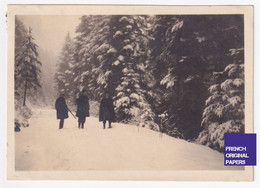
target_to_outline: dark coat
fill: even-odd
[[[111,98],[106,98],[102,99],[102,100],[100,104],[99,115],[99,121],[110,120],[108,121],[114,122],[116,121],[114,107],[113,102]]]
[[[68,109],[64,98],[62,97],[60,97],[56,100],[55,107],[57,114],[57,119],[64,119],[68,118]]]
[[[89,100],[87,96],[86,95],[82,95],[76,100],[77,108],[76,116],[81,118],[88,117],[89,117]]]

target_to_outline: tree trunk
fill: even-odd
[[[25,86],[24,95],[24,99],[23,106],[27,105],[26,104],[26,101],[27,89],[28,78],[28,74],[26,74],[26,79]]]

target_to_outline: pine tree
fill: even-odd
[[[111,69],[112,75],[108,81],[109,85],[108,87],[114,91],[115,108],[119,121],[126,122],[131,122],[143,126],[149,126],[154,129],[156,129],[153,119],[154,114],[152,113],[151,108],[147,101],[146,96],[145,83],[142,78],[145,73],[145,69],[147,56],[147,51],[146,47],[148,42],[147,36],[143,35],[146,22],[146,16],[113,16],[110,23],[111,29],[111,40],[109,41],[114,50],[114,58]]]
[[[22,88],[23,88],[23,104],[25,107],[26,103],[27,95],[32,96],[33,96],[33,93],[40,87],[41,87],[39,79],[41,78],[39,77],[40,71],[41,63],[39,60],[38,53],[37,49],[38,47],[36,43],[34,43],[34,39],[32,35],[32,30],[33,29],[29,28],[28,34],[26,37],[25,43],[23,44],[23,48],[16,57],[17,61],[17,76],[16,81],[17,87]]]
[[[33,41],[33,38],[31,34],[31,29],[27,30],[22,22],[16,17],[15,20],[15,67],[14,71],[15,85],[15,96],[14,100],[15,104],[15,131],[20,131],[20,126],[27,127],[28,125],[28,119],[31,117],[32,113],[31,109],[25,104],[29,95],[31,100],[33,98],[33,94],[40,86],[39,82],[39,78],[40,68],[41,64],[38,59],[37,46]]]
[[[162,132],[165,132],[171,136],[180,137],[187,139],[193,139],[198,134],[200,127],[200,119],[203,108],[203,102],[205,99],[205,89],[202,79],[205,72],[205,63],[200,56],[201,43],[197,40],[197,34],[192,27],[192,24],[196,23],[196,20],[189,17],[181,16],[155,16],[154,39],[151,43],[152,49],[152,54],[151,58],[156,60],[151,65],[153,70],[153,74],[156,81],[154,85],[156,93],[154,96],[159,103],[152,105],[157,115],[157,123],[161,124],[160,128]]]
[[[84,16],[81,18],[81,22],[76,31],[78,35],[77,35],[75,43],[75,51],[74,58],[76,63],[74,68],[75,76],[74,81],[78,86],[76,90],[77,94],[82,88],[86,89],[90,98],[95,100],[99,100],[104,92],[104,88],[106,88],[106,79],[109,74],[107,67],[107,65],[104,60],[104,56],[109,56],[109,53],[105,53],[109,50],[110,45],[108,43],[109,30],[109,26],[110,16]]]
[[[20,82],[21,78],[21,75],[18,75],[18,58],[21,53],[22,53],[24,45],[25,40],[26,42],[26,37],[28,32],[25,27],[23,23],[16,17],[15,18],[15,67],[14,72],[15,96],[14,100],[15,104],[15,131],[20,131],[20,126],[27,126],[29,117],[31,116],[31,110],[26,106],[22,106],[22,102],[23,98],[22,94],[23,92]]]
[[[15,80],[15,99],[18,100],[22,98],[22,87],[20,86],[21,82],[20,84],[21,75],[18,75],[18,65],[20,57],[20,53],[21,55],[24,49],[24,44],[26,40],[26,37],[28,32],[25,27],[23,23],[16,17],[15,20],[15,76],[14,74]]]
[[[73,100],[73,94],[74,88],[73,77],[74,73],[72,71],[74,68],[74,57],[73,59],[74,51],[73,41],[71,38],[69,33],[68,33],[65,38],[65,42],[61,51],[58,62],[58,69],[56,74],[55,75],[55,79],[57,86],[58,91],[59,93],[63,93],[68,97],[68,101],[70,104]]]
[[[83,16],[80,24],[77,29],[75,57],[76,64],[75,68],[76,76],[74,81],[79,85],[79,89],[85,87],[89,92],[90,99],[100,100],[105,92],[108,92],[114,98],[118,116],[118,121],[135,121],[135,123],[142,123],[142,126],[149,124],[148,121],[149,118],[151,123],[153,119],[153,114],[146,100],[146,91],[142,88],[147,84],[142,81],[144,79],[146,62],[147,49],[146,47],[148,40],[144,33],[145,31],[146,17],[142,16]],[[124,104],[120,102],[127,98],[132,101],[127,107],[123,108]],[[123,85],[128,81],[132,83],[127,86]]]
[[[197,141],[210,147],[223,152],[224,142],[224,133],[240,133],[244,131],[244,52],[243,47],[244,45],[243,16],[239,15],[231,15],[229,16],[212,16],[210,17],[207,25],[209,32],[205,35],[208,40],[205,46],[204,52],[206,55],[209,66],[208,71],[209,71],[208,82],[209,93],[205,108],[202,117],[202,123],[201,123],[203,130],[198,137]]]
[[[221,72],[215,72],[216,79],[219,80],[220,83],[212,85],[209,89],[211,95],[206,101],[206,107],[203,114],[202,126],[204,126],[204,130],[200,134],[197,140],[202,144],[206,145],[212,148],[223,152],[224,148],[224,133],[244,133],[244,67],[244,56],[243,58],[244,51],[243,47],[236,49],[230,49],[230,53],[228,55],[230,58],[229,62],[231,63]]]
[[[242,17],[237,15],[217,16],[206,16],[202,15],[194,16],[171,16],[167,15],[153,16],[131,16],[117,15],[115,16],[83,16],[80,24],[77,29],[74,56],[75,65],[73,69],[74,73],[73,79],[78,91],[84,87],[89,91],[90,99],[99,100],[105,92],[109,92],[114,100],[118,117],[118,121],[138,123],[143,126],[149,125],[151,129],[156,129],[157,123],[161,131],[173,136],[193,140],[206,126],[200,127],[204,106],[204,101],[212,94],[206,89],[217,82],[212,73],[222,71],[227,66],[231,56],[226,54],[229,49],[240,49],[234,47],[233,34],[236,33],[238,46],[242,46],[243,37],[242,26]]]
[[[157,103],[152,106],[155,113],[157,114],[156,121],[160,125],[161,131],[173,136],[182,137],[189,140],[195,139],[203,127],[200,127],[202,113],[204,107],[203,103],[209,95],[206,89],[216,81],[212,76],[212,72],[224,70],[228,59],[227,50],[234,47],[233,37],[235,31],[238,43],[243,42],[243,26],[241,16],[236,15],[224,16],[166,16],[156,16],[153,18],[155,27],[152,33],[154,38],[150,44],[152,50],[150,62],[150,68],[153,72],[155,82],[154,85],[154,99],[157,99]]]

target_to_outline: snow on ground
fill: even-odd
[[[15,134],[15,164],[16,170],[62,170],[60,171],[69,170],[73,171],[84,170],[205,170],[231,169],[231,167],[224,167],[223,162],[223,154],[222,154],[207,147],[170,137],[164,134],[161,137],[159,133],[145,128],[117,123],[112,124],[113,129],[103,129],[102,124],[97,118],[91,117],[87,118],[86,122],[85,129],[77,129],[77,121],[70,115],[69,119],[65,120],[64,129],[58,130],[59,122],[56,118],[56,112],[52,109],[33,109],[34,114],[30,121],[30,126],[21,130],[21,132]]]

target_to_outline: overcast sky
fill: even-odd
[[[68,16],[38,16],[31,15],[27,16],[18,16],[18,19],[20,19],[28,30],[29,26],[32,28],[32,33],[35,39],[35,41],[40,48],[52,51],[56,58],[57,57],[58,57],[64,42],[65,37],[69,31],[71,35],[71,37],[75,36],[75,30],[78,25],[79,25],[81,16],[74,16],[76,15]]]

